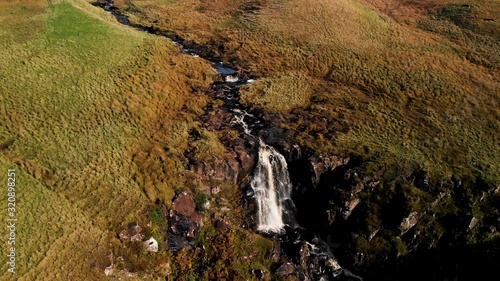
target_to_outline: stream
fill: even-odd
[[[120,10],[114,6],[113,0],[107,0],[103,3],[95,2],[93,6],[99,6],[114,16],[121,23],[145,32],[170,39],[177,45],[183,53],[208,61],[220,76],[221,80],[214,82],[211,86],[212,97],[223,101],[223,110],[231,115],[230,127],[243,132],[242,138],[250,139],[258,145],[258,159],[250,181],[250,187],[249,198],[256,201],[256,231],[279,242],[282,254],[291,262],[283,264],[293,268],[300,280],[362,280],[362,278],[353,274],[339,265],[327,243],[305,229],[300,227],[295,219],[296,209],[291,197],[292,186],[285,157],[259,137],[259,131],[270,128],[270,122],[263,119],[262,114],[256,114],[240,103],[239,89],[243,86],[254,81],[238,74],[236,70],[212,57],[206,47],[192,44],[188,47],[183,39],[173,32],[132,24],[126,15],[122,14]]]

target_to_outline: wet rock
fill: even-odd
[[[240,164],[240,168],[238,180],[239,178],[239,180],[251,174],[256,163],[254,157],[251,156],[243,146],[238,146],[234,148],[237,155],[237,158]]]
[[[238,81],[240,79],[235,75],[228,75],[224,77],[225,81],[230,83],[234,83]]]
[[[202,220],[200,215],[196,211],[196,205],[193,197],[189,192],[184,191],[176,194],[176,195],[173,199],[172,208],[169,212],[168,217],[169,224],[167,245],[169,249],[176,250],[185,247],[189,247],[193,245],[196,236],[202,225]]]

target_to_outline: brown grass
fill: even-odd
[[[107,13],[80,0],[53,1],[54,6],[48,6],[47,1],[10,1],[1,3],[0,21],[6,24],[1,27],[0,81],[0,122],[1,166],[4,171],[10,166],[18,170],[19,230],[18,270],[15,280],[104,280],[103,268],[111,262],[107,256],[110,250],[122,249],[122,245],[114,237],[129,221],[140,221],[143,226],[148,222],[146,212],[158,197],[168,204],[176,189],[185,187],[183,173],[186,162],[183,155],[189,141],[187,132],[198,124],[193,121],[202,113],[207,99],[200,91],[211,83],[213,72],[208,63],[181,53],[169,40],[156,38],[120,25]],[[151,273],[161,259],[153,259],[148,264],[142,254],[129,250],[120,250],[124,255],[126,268],[136,269],[133,262],[138,259],[148,266],[140,269]],[[2,280],[13,280],[9,275],[2,275]],[[2,264],[2,271],[6,273],[6,264]],[[2,172],[1,182],[7,182]],[[3,206],[0,218],[6,214]],[[167,254],[163,250],[157,257]],[[2,239],[2,250],[6,244]]]
[[[308,0],[286,1],[257,1],[258,12],[244,12],[245,3],[229,12],[217,13],[216,4],[208,5],[201,13],[192,7],[201,5],[203,1],[190,1],[185,4],[150,1],[134,1],[135,8],[159,18],[158,26],[176,31],[182,36],[204,42],[212,41],[225,47],[225,59],[248,70],[263,79],[251,85],[243,93],[243,99],[246,103],[269,109],[282,103],[278,100],[288,95],[291,84],[282,78],[293,72],[306,78],[303,87],[312,89],[310,104],[298,103],[287,97],[283,111],[296,107],[282,125],[296,131],[296,141],[326,153],[337,153],[351,151],[367,156],[380,155],[379,164],[402,158],[419,164],[445,178],[453,174],[478,174],[497,182],[500,158],[497,135],[499,131],[499,83],[498,79],[499,47],[498,21],[488,22],[482,18],[493,17],[499,8],[496,1],[470,1],[471,13],[456,13],[457,6],[450,1],[429,0],[416,3],[409,1],[316,1]],[[203,29],[197,27],[209,17]],[[213,1],[219,5],[223,5],[223,1]]]

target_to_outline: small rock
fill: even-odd
[[[419,219],[418,213],[416,212],[411,212],[408,217],[404,218],[399,227],[399,229],[403,232],[401,233],[405,233],[414,226],[416,225]]]
[[[143,233],[139,233],[131,237],[130,238],[131,241],[140,241],[144,240],[145,236],[145,234]]]
[[[291,263],[288,262],[283,264],[276,270],[275,274],[278,276],[285,276],[293,274],[295,271],[295,266]]]
[[[331,268],[335,271],[337,271],[343,268],[339,265],[337,260],[331,258],[327,260],[326,265],[327,266]]]
[[[476,226],[479,221],[476,217],[473,217],[470,222],[468,228],[470,230],[471,230]]]
[[[187,192],[184,191],[175,196],[172,203],[172,208],[178,216],[179,215],[180,215],[188,217],[196,216],[195,207],[196,207],[194,199],[192,195]]]
[[[144,239],[144,235],[142,232],[142,228],[136,223],[138,222],[131,222],[133,223],[129,223],[126,229],[122,230],[119,234],[120,239],[125,240],[130,239],[133,241],[140,241]]]
[[[214,223],[215,228],[219,231],[224,232],[229,230],[229,226],[225,221],[221,220],[216,220]]]
[[[215,195],[219,193],[220,193],[221,189],[220,190],[220,186],[216,185],[218,186],[212,186],[210,189],[210,191],[211,195]]]
[[[240,79],[236,76],[232,75],[229,75],[225,76],[225,81],[231,83],[237,82]]]
[[[130,272],[126,269],[124,269],[120,271],[120,274],[124,275],[128,277],[138,277],[138,273],[134,272]]]
[[[111,265],[109,266],[104,269],[104,273],[106,276],[110,276],[113,275],[115,268],[114,270],[114,265]]]
[[[158,250],[158,242],[152,237],[143,243],[145,244],[144,245],[149,252],[157,252]]]
[[[354,198],[354,199],[349,201],[345,203],[345,208],[342,213],[344,219],[348,219],[354,209],[360,203],[360,199],[358,198]]]

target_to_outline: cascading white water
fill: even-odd
[[[258,154],[258,162],[251,182],[251,186],[255,194],[257,206],[257,229],[261,231],[277,233],[281,231],[285,225],[284,217],[288,210],[286,209],[287,203],[291,201],[291,185],[286,162],[284,156],[273,148],[260,141],[260,146]]]
[[[237,109],[233,109],[234,116],[232,121],[231,122],[232,124],[236,124],[240,125],[243,129],[245,134],[248,135],[252,135],[251,132],[251,130],[248,125],[244,120],[245,117],[248,116],[255,117],[251,114],[250,114],[244,110]]]

